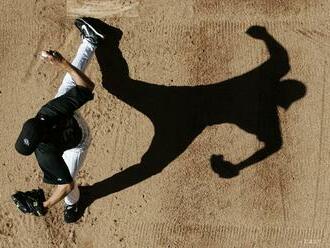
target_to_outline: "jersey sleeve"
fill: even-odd
[[[92,92],[88,89],[84,87],[80,86],[75,86],[70,90],[63,95],[52,100],[43,106],[39,112],[39,114],[43,114],[49,116],[56,116],[60,115],[65,116],[71,116],[75,110],[79,109],[82,106],[87,102],[93,99],[94,96]]]
[[[34,151],[39,165],[44,174],[44,176],[43,180],[45,183],[58,185],[71,183],[73,180],[71,176],[68,168],[61,154],[56,152],[44,152],[39,149],[38,149]]]

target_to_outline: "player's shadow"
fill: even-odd
[[[102,29],[107,38],[101,47],[96,50],[96,55],[102,74],[102,85],[113,95],[142,113],[150,119],[154,127],[154,136],[149,148],[142,158],[140,163],[133,165],[118,173],[93,185],[80,188],[82,193],[82,211],[94,201],[98,199],[136,184],[160,172],[172,161],[183,152],[202,131],[208,126],[225,123],[234,124],[249,133],[255,134],[259,140],[264,143],[264,147],[236,165],[224,160],[221,155],[213,155],[210,159],[211,168],[221,177],[230,178],[238,175],[240,170],[261,161],[280,149],[283,144],[277,110],[278,105],[287,110],[291,104],[305,95],[306,90],[303,84],[295,80],[281,80],[290,70],[289,60],[287,52],[263,27],[254,26],[247,29],[247,34],[256,39],[264,41],[270,54],[269,59],[261,65],[242,75],[220,82],[204,86],[164,86],[141,81],[130,78],[128,66],[118,46],[122,35],[122,31],[95,19],[95,25]],[[218,143],[221,144],[221,136]]]

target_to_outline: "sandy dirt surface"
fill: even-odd
[[[185,0],[139,0],[1,0],[0,5],[0,109],[1,113],[0,186],[0,247],[87,247],[245,247],[309,247],[330,247],[330,161],[330,34],[329,1],[286,0]],[[53,97],[63,77],[63,73],[39,61],[38,54],[43,49],[58,49],[65,57],[72,58],[80,42],[79,33],[73,24],[75,17],[83,15],[94,16],[122,30],[123,34],[119,47],[128,66],[132,80],[127,92],[121,92],[116,95],[102,87],[100,66],[94,58],[86,73],[97,83],[94,100],[82,108],[81,112],[88,122],[93,138],[85,163],[79,175],[78,182],[95,190],[102,196],[90,203],[78,223],[68,225],[63,222],[63,207],[60,203],[44,217],[39,218],[21,214],[10,200],[10,195],[17,190],[28,190],[40,186],[49,194],[52,188],[42,183],[42,175],[34,156],[24,157],[15,152],[14,144],[23,122],[34,115],[41,105]],[[244,76],[225,81],[255,69],[271,57],[263,41],[251,37],[244,32],[254,24],[265,26],[274,39],[282,45],[289,56],[290,68],[285,68],[285,58],[276,50],[274,56],[281,56],[271,67],[248,80]],[[264,142],[257,133],[261,130],[275,148],[283,141],[282,148],[240,171],[238,175],[228,179],[220,177],[211,167],[211,163],[221,169],[220,155],[233,164],[238,164],[263,147]],[[274,95],[270,85],[281,80],[288,84],[306,87],[306,95],[297,97],[288,110],[277,105],[267,94]],[[141,159],[154,169],[153,176],[130,181],[128,168],[134,165],[137,170]],[[284,87],[275,100],[293,97]],[[263,119],[279,119],[275,135],[272,125]],[[262,114],[257,111],[268,104],[275,105]],[[113,175],[121,175],[119,182]],[[253,105],[256,109],[255,113],[249,107]]]

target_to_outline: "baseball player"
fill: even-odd
[[[75,111],[89,101],[93,99],[93,90],[95,85],[84,73],[84,72],[98,45],[103,41],[104,37],[101,32],[94,27],[90,18],[83,17],[75,20],[75,24],[81,33],[82,40],[77,53],[72,63],[68,62],[61,54],[55,51],[42,51],[41,58],[46,61],[67,72],[60,87],[54,99],[45,104],[38,112],[36,116],[26,121],[16,142],[15,148],[20,154],[27,155],[34,153],[40,167],[44,175],[43,180],[45,183],[57,185],[50,197],[47,200],[42,189],[35,190],[24,192],[18,192],[11,197],[19,209],[25,213],[32,213],[38,216],[45,215],[49,209],[64,198],[65,203],[64,214],[64,221],[69,223],[77,221],[78,217],[78,203],[80,195],[78,187],[74,180],[77,175],[85,156],[89,141],[89,136],[88,129],[81,116]]]

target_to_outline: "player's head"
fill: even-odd
[[[23,155],[29,155],[33,153],[37,147],[41,140],[43,136],[43,128],[42,121],[38,118],[31,118],[24,123],[20,134],[16,142],[15,147],[18,152]]]

